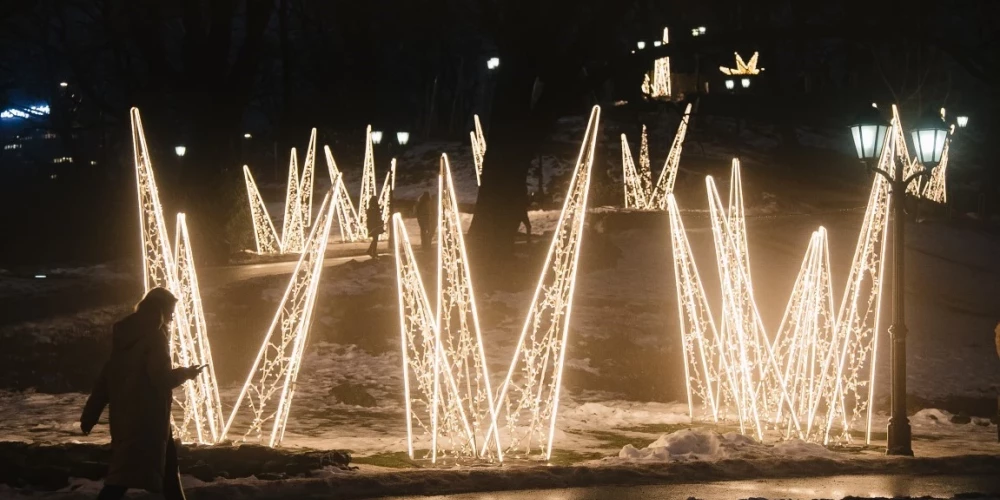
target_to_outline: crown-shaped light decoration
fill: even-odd
[[[745,62],[739,54],[735,53],[736,68],[729,68],[721,65],[719,68],[722,73],[726,75],[756,75],[765,69],[757,67],[759,53],[755,51],[748,62]]]

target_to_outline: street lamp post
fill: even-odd
[[[906,177],[903,166],[897,165],[889,172],[878,167],[877,163],[887,138],[889,125],[875,108],[871,107],[862,112],[850,128],[859,158],[865,163],[868,169],[883,177],[889,182],[893,217],[893,277],[892,324],[889,329],[891,340],[890,362],[891,366],[891,414],[887,431],[887,454],[912,456],[911,430],[906,411],[906,345],[907,329],[905,325],[905,266],[904,262],[905,240],[905,203],[907,187],[912,182],[922,176],[929,176],[940,160],[948,130],[940,116],[929,113],[913,130],[912,137],[917,157],[925,168]]]

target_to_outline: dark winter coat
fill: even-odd
[[[382,218],[382,211],[380,206],[376,203],[372,203],[367,210],[367,228],[369,237],[375,237],[384,233],[384,224]]]
[[[109,418],[112,455],[105,484],[145,489],[157,493],[162,489],[167,441],[172,438],[171,427],[172,390],[186,380],[179,369],[172,369],[166,328],[158,327],[159,319],[135,313],[114,325],[112,355],[103,368],[81,416],[81,426],[87,431],[97,422],[105,406],[110,405]]]
[[[421,195],[416,204],[414,209],[418,224],[422,230],[426,230],[430,229],[435,215],[434,211],[436,207],[434,207],[430,196],[425,194]]]

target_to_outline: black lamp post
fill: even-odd
[[[906,335],[904,300],[905,288],[904,250],[905,246],[905,207],[906,191],[909,184],[921,176],[928,176],[940,160],[948,130],[940,116],[933,114],[926,115],[912,131],[915,152],[924,169],[905,178],[903,165],[894,165],[891,173],[878,165],[890,126],[873,106],[862,112],[850,128],[859,157],[869,169],[882,176],[889,182],[893,215],[893,275],[892,324],[889,329],[891,340],[891,414],[887,432],[887,454],[912,456],[911,431],[906,410]],[[889,160],[896,162],[894,157]]]

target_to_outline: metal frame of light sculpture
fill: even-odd
[[[282,247],[280,239],[261,196],[249,167],[244,164],[243,169],[254,230],[257,253],[263,255],[278,254],[282,253]]]
[[[256,435],[258,441],[263,441],[264,429],[269,422],[271,427],[267,440],[267,445],[273,447],[279,444],[283,439],[307,336],[310,329],[317,289],[323,266],[329,233],[336,208],[337,188],[325,196],[318,215],[274,318],[263,341],[259,352],[223,430],[223,439],[231,431],[237,415],[244,407],[244,401],[253,418],[240,439],[245,440],[252,435]]]
[[[486,142],[478,114],[474,114],[474,131],[470,131],[470,141],[475,167],[477,186],[481,185],[481,180],[483,169],[484,158],[486,151]]]
[[[680,121],[667,158],[658,178],[655,186],[651,185],[651,174],[646,129],[643,125],[641,140],[639,166],[637,170],[627,141],[625,133],[621,135],[623,172],[623,183],[625,195],[625,207],[643,210],[666,210],[667,206],[666,198],[673,190],[679,168],[679,162],[689,122],[692,105],[688,103]]]
[[[904,165],[904,177],[909,177],[910,175],[925,169],[916,156],[910,156],[907,145],[905,136],[897,105],[891,104],[892,116],[892,123],[897,125],[891,130],[892,134],[891,138],[896,157],[901,165]],[[924,179],[918,178],[907,187],[907,193],[919,197],[921,192],[921,184]]]
[[[204,312],[201,299],[190,238],[184,213],[179,213],[177,217],[175,248],[175,261],[177,280],[179,309],[185,313],[174,320],[187,322],[186,326],[191,343],[188,349],[189,355],[186,365],[205,365],[206,369],[190,383],[184,384],[188,401],[196,401],[193,412],[186,412],[181,435],[187,434],[186,430],[188,422],[193,416],[198,443],[212,444],[220,440],[224,424],[223,415],[214,368]]]
[[[664,57],[655,60],[651,79],[649,72],[645,75],[642,87],[642,91],[647,95],[654,98],[668,98],[672,95],[672,90],[670,68],[670,57]],[[669,29],[665,27],[663,30],[662,45],[669,43]]]
[[[395,187],[396,164],[396,159],[392,158],[389,171],[386,175],[378,198],[383,224],[383,232],[379,239],[388,239],[390,226],[389,228],[391,214],[390,214],[392,198]]]
[[[303,228],[307,228],[311,226],[312,218],[312,208],[313,190],[315,171],[317,129],[313,128],[311,132],[299,186],[300,205],[302,212],[301,219]]]
[[[763,68],[757,68],[757,65],[759,54],[758,52],[754,52],[749,61],[745,63],[739,53],[735,53],[736,68],[729,68],[721,65],[719,68],[722,73],[726,75],[756,75],[765,69]]]
[[[179,300],[175,308],[174,318],[169,327],[169,344],[172,366],[184,366],[201,363],[210,365],[208,370],[195,381],[185,383],[181,398],[175,398],[183,416],[179,427],[172,416],[171,420],[181,441],[197,441],[208,444],[216,442],[215,419],[219,409],[218,391],[200,305],[200,298],[183,215],[179,216],[177,231],[178,245],[185,247],[182,253],[176,255],[172,252],[139,111],[132,107],[130,113],[140,221],[140,238],[143,251],[143,281],[144,293],[156,287],[163,287],[171,291]],[[196,307],[193,319],[188,307]],[[194,425],[194,435],[188,428],[189,423]],[[191,324],[197,328],[192,336]],[[182,259],[180,272],[177,258]],[[184,277],[178,280],[179,271]]]
[[[303,211],[301,206],[300,185],[298,170],[298,165],[296,149],[292,147],[290,157],[288,178],[287,182],[282,235],[281,240],[283,253],[300,253],[304,245]]]
[[[738,163],[734,164],[727,214],[710,177],[706,180],[723,303],[721,327],[717,329],[674,196],[667,196],[689,409],[693,421],[697,418],[695,400],[715,422],[734,409],[743,432],[751,431],[761,439],[766,426],[784,430],[784,436],[829,443],[836,419],[842,431],[837,440],[848,441],[856,420],[865,419],[866,443],[870,438],[880,306],[889,211],[889,184],[880,177],[874,181],[841,305],[834,318],[832,286],[827,233],[822,227],[813,233],[774,340],[769,340],[754,302]],[[896,154],[894,140],[882,152],[881,163],[890,169]]]
[[[371,125],[368,125],[366,131],[366,138],[363,171],[357,212],[360,230],[362,231],[362,239],[368,238],[367,221],[367,212],[370,204],[371,198],[377,196],[376,185],[375,166],[373,154],[372,132]]]
[[[497,418],[490,429],[506,441],[504,454],[527,458],[535,453],[535,442],[546,460],[551,458],[563,371],[566,354],[575,286],[600,116],[600,106],[595,106],[592,110],[560,216],[510,367],[496,399]],[[483,450],[493,442],[488,436]]]
[[[338,182],[338,178],[342,179],[341,174],[336,164],[329,146],[324,146],[324,151],[328,168],[331,184],[339,193],[335,199],[338,203],[337,210],[340,232],[342,241],[347,242],[352,242],[362,240],[364,236],[356,210],[343,182]]]

